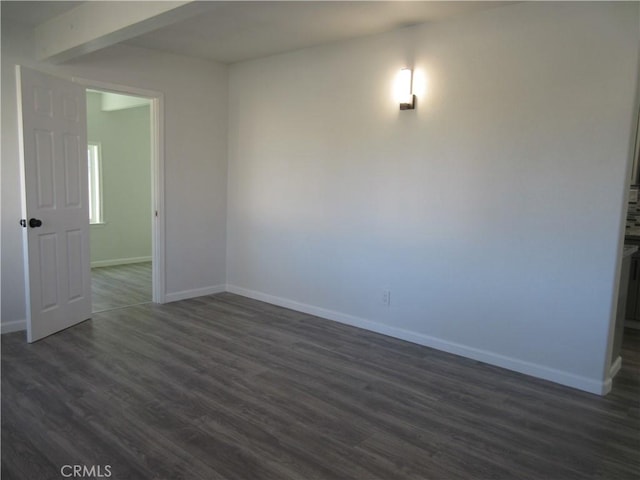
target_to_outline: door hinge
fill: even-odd
[[[26,219],[20,219],[20,222],[19,222],[22,227],[26,228]]]

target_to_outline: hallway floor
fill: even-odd
[[[152,298],[152,262],[138,263],[106,267],[92,268],[91,272],[92,280],[92,291],[93,313],[151,302]]]

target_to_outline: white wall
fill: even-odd
[[[351,323],[595,392],[606,391],[608,337],[614,299],[638,56],[638,5],[633,3],[524,3],[501,7],[437,25],[414,27],[388,34],[241,63],[230,68],[228,219],[228,282],[230,290]],[[415,112],[400,112],[392,94],[393,77],[404,65],[415,65],[417,78],[427,78]],[[382,290],[391,289],[391,307],[381,304]]]
[[[4,331],[21,326],[25,317],[21,233],[18,223],[20,216],[20,189],[14,65],[23,64],[68,77],[73,76],[162,92],[165,102],[166,290],[169,299],[200,292],[212,291],[225,284],[227,121],[227,67],[210,62],[126,46],[113,47],[82,58],[71,64],[58,66],[38,65],[33,59],[33,44],[31,36],[15,25],[2,24],[2,139],[1,151],[2,185],[2,326]]]
[[[92,224],[90,228],[90,250],[92,267],[151,260],[152,252],[151,134],[150,129],[151,123],[149,101],[138,97],[88,92],[87,97],[87,138],[89,142],[99,143],[101,155],[102,198],[104,222],[100,224]],[[105,96],[108,100],[115,99],[124,109],[112,109],[114,102],[109,103],[109,111],[103,111]]]

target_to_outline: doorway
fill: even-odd
[[[164,246],[163,209],[164,202],[163,185],[163,153],[160,147],[163,133],[162,113],[163,99],[159,93],[128,87],[74,79],[86,87],[87,113],[87,145],[90,221],[90,244],[92,313],[147,303],[164,303]]]
[[[142,97],[89,89],[87,93],[87,147],[90,226],[90,252],[93,313],[152,302],[152,224],[151,165],[151,135],[150,100]]]
[[[151,266],[152,302],[164,304],[164,206],[163,95],[158,93],[75,78],[70,80],[18,65],[16,69],[20,146],[20,174],[23,188],[21,202],[24,252],[27,341],[31,343],[88,319],[92,312],[90,242],[90,218],[99,219],[103,213],[94,206],[90,215],[88,162],[87,151],[93,151],[94,173],[101,168],[95,161],[101,144],[87,145],[87,89],[142,97],[149,100],[149,123],[151,179]],[[97,202],[95,194],[103,184],[94,174],[93,203]]]

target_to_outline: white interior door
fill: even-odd
[[[17,70],[17,78],[21,134],[21,168],[23,187],[24,246],[27,301],[27,336],[30,343],[85,320],[91,316],[91,291],[89,243],[88,175],[86,129],[86,100],[84,88],[72,82],[19,66]]]

